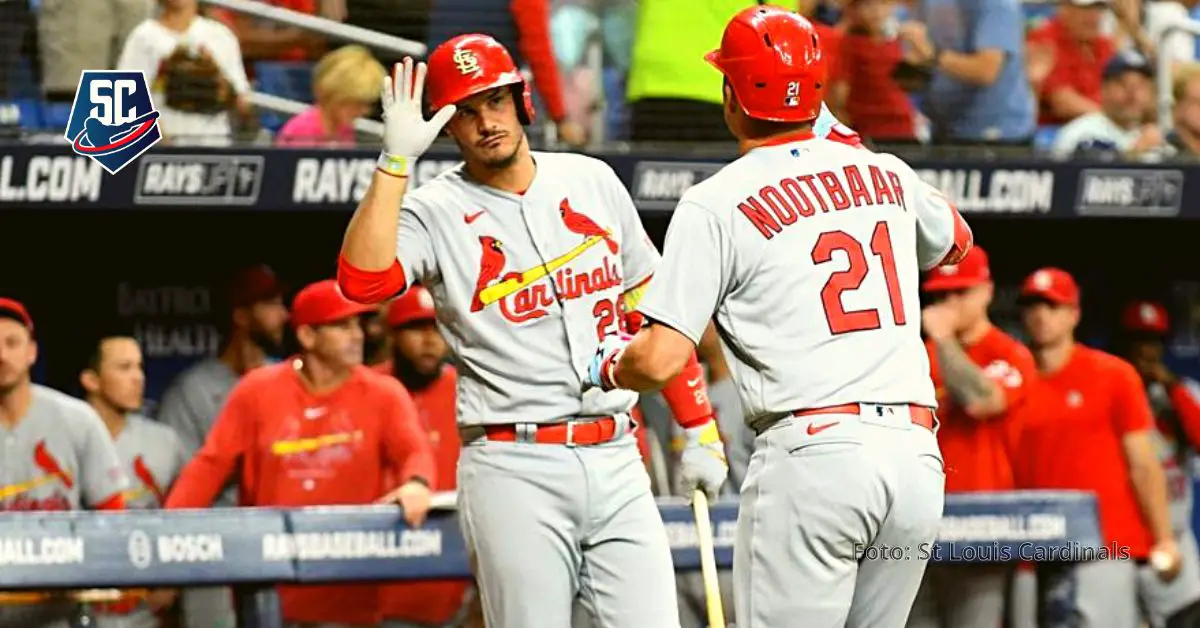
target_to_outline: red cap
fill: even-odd
[[[1136,301],[1129,304],[1125,309],[1122,316],[1122,326],[1126,331],[1159,334],[1165,334],[1169,332],[1170,321],[1165,307],[1158,303],[1147,301]]]
[[[1042,299],[1058,305],[1068,305],[1079,306],[1080,291],[1077,284],[1070,274],[1061,269],[1051,267],[1039,269],[1030,275],[1023,283],[1020,294],[1021,299]]]
[[[248,307],[256,303],[273,299],[282,295],[285,289],[272,269],[264,265],[258,265],[240,269],[236,272],[230,285],[229,297],[231,306],[235,308]]]
[[[403,294],[392,301],[387,310],[387,322],[390,327],[397,328],[414,321],[431,321],[436,319],[433,297],[423,286],[413,285]]]
[[[13,299],[0,297],[0,313],[5,313],[17,319],[32,333],[34,327],[32,319],[24,305],[18,301]]]
[[[375,306],[362,304],[351,301],[343,295],[335,280],[331,279],[310,284],[299,291],[292,302],[291,321],[295,327],[306,325],[312,326],[333,323],[375,310]]]
[[[966,289],[990,281],[991,277],[987,253],[979,246],[975,244],[958,264],[939,266],[929,272],[921,289],[928,292],[939,292]]]

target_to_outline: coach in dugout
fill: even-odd
[[[33,321],[26,308],[15,300],[0,297],[0,440],[0,511],[61,511],[88,508],[95,510],[121,510],[124,506],[123,493],[127,485],[114,445],[97,413],[84,402],[54,390],[32,383],[30,371],[38,356]],[[77,609],[66,599],[52,596],[47,601],[35,604],[9,605],[0,596],[0,628],[68,628],[68,619]]]
[[[1139,565],[1151,563],[1161,581],[1175,580],[1182,565],[1180,549],[1173,533],[1163,470],[1154,449],[1155,422],[1139,375],[1129,363],[1113,355],[1076,343],[1073,336],[1080,317],[1080,291],[1074,279],[1062,269],[1044,268],[1031,273],[1021,287],[1022,318],[1041,377],[1022,430],[1019,449],[1018,481],[1022,488],[1082,490],[1096,494],[1103,547],[1101,552],[1075,552],[1058,558],[1081,562],[1044,562],[1038,563],[1039,625],[1070,625],[1085,628],[1137,628],[1142,625],[1137,596]]]
[[[154,509],[162,507],[167,492],[187,460],[178,437],[172,429],[138,414],[144,400],[145,378],[141,346],[130,334],[104,334],[93,344],[87,363],[79,378],[88,403],[99,415],[112,438],[130,486],[123,495],[126,509]],[[92,609],[97,628],[156,628],[161,625],[159,615],[164,614],[175,602],[176,592],[172,589],[127,592],[117,601],[94,604]]]
[[[372,308],[346,300],[333,279],[307,285],[294,298],[291,317],[302,352],[282,363],[261,367],[246,374],[234,388],[197,456],[186,466],[167,499],[167,508],[201,508],[210,506],[230,477],[240,468],[239,505],[255,507],[292,507],[367,504],[383,499],[399,503],[410,526],[421,525],[429,506],[430,488],[437,479],[431,448],[421,429],[413,401],[399,382],[363,366],[363,334],[359,317]],[[312,623],[351,626],[374,626],[382,621],[379,585],[282,586],[278,588],[284,619],[294,628]],[[387,483],[385,475],[390,467],[396,482]]]
[[[433,299],[425,288],[415,285],[387,306],[386,321],[390,331],[391,359],[388,363],[392,374],[409,392],[415,404],[421,426],[431,445],[437,470],[433,490],[452,491],[456,489],[456,470],[461,443],[456,425],[456,370],[447,363],[448,346],[437,328]],[[384,628],[428,628],[459,625],[465,611],[470,582],[463,580],[426,581],[397,583],[383,588]]]

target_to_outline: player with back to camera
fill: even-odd
[[[653,389],[677,373],[713,315],[749,422],[758,436],[742,490],[734,555],[734,598],[737,628],[776,628],[781,626],[897,628],[904,625],[927,563],[918,548],[934,541],[942,512],[944,473],[935,435],[935,396],[920,332],[919,271],[959,261],[972,246],[971,232],[956,210],[897,157],[865,151],[857,142],[815,138],[811,129],[825,92],[826,62],[809,21],[777,7],[756,6],[741,11],[726,27],[720,47],[706,58],[724,74],[725,120],[738,141],[740,158],[683,194],[667,232],[663,263],[639,309],[650,323],[631,340],[612,335],[601,345],[589,371],[589,382],[602,388]],[[870,552],[883,546],[906,548],[911,553],[899,559]]]
[[[348,297],[378,303],[418,281],[433,295],[441,329],[454,352],[458,369],[458,423],[464,446],[460,456],[458,490],[460,522],[471,553],[488,625],[497,628],[559,628],[570,625],[573,601],[578,598],[600,628],[678,627],[679,621],[669,543],[636,443],[630,412],[638,396],[628,391],[583,390],[589,361],[606,332],[640,324],[633,310],[660,257],[641,225],[629,192],[609,166],[585,155],[531,151],[524,128],[532,119],[528,88],[507,51],[489,36],[470,34],[451,39],[430,53],[428,66],[406,59],[383,85],[385,136],[379,167],[347,230],[339,263],[339,282]],[[726,477],[725,457],[694,351],[687,367],[664,391],[676,420],[687,428],[689,444],[682,463],[690,484],[715,493]],[[416,189],[408,189],[414,163],[443,130],[458,144],[464,163]],[[426,122],[421,105],[426,95],[434,117]]]

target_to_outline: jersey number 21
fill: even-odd
[[[867,257],[862,243],[847,232],[838,230],[821,233],[811,253],[813,263],[819,265],[831,262],[835,251],[843,251],[849,259],[849,268],[832,273],[820,293],[830,331],[834,336],[851,332],[880,329],[881,323],[879,308],[870,308],[846,311],[842,303],[842,292],[857,290],[866,278],[869,268]],[[880,259],[885,279],[892,319],[896,326],[906,325],[905,314],[889,229],[886,221],[880,221],[875,226],[869,244],[871,253]]]

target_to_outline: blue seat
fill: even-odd
[[[14,101],[20,112],[20,126],[25,129],[30,130],[40,130],[44,124],[42,110],[42,102],[36,98],[19,98]]]
[[[1047,125],[1038,127],[1034,136],[1033,142],[1035,150],[1043,151],[1047,151],[1051,149],[1059,131],[1062,127],[1058,125]]]
[[[607,67],[603,69],[602,86],[606,102],[605,115],[605,136],[608,141],[620,141],[628,138],[628,127],[629,111],[626,99],[626,73],[620,67]]]
[[[72,105],[69,103],[48,103],[42,103],[41,112],[41,130],[64,133],[69,121]]]
[[[285,62],[263,61],[254,63],[253,68],[258,91],[277,96],[306,103],[313,102],[312,87],[312,64],[305,62]],[[260,121],[263,127],[273,132],[278,131],[288,119],[286,115],[265,111],[260,114]]]

